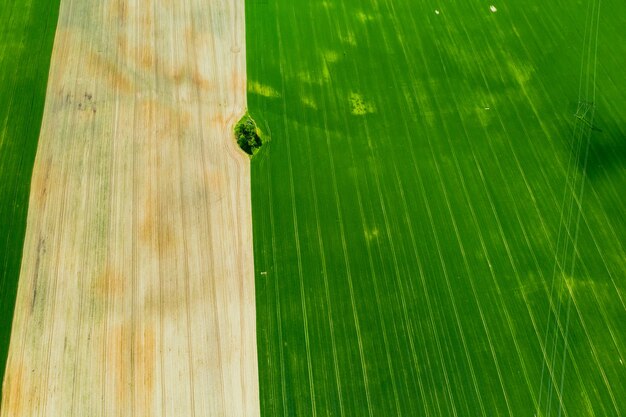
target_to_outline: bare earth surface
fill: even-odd
[[[232,126],[246,107],[244,0],[112,0],[94,1],[62,0],[39,146],[33,176],[26,240],[3,399],[1,416],[259,416],[249,170],[249,162],[232,141]]]

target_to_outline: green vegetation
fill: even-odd
[[[621,190],[626,189],[626,76],[619,58],[626,53],[625,1],[603,0],[598,47],[597,91],[594,125],[601,128],[581,147],[574,130],[586,22],[593,7],[564,1],[515,0],[491,4],[456,0],[440,3],[405,0],[292,1],[246,1],[249,103],[250,113],[272,131],[272,142],[252,164],[259,362],[262,411],[264,416],[460,416],[625,416],[626,316],[626,201]]]
[[[23,246],[31,176],[41,122],[51,52],[58,14],[59,0],[7,0],[0,3],[0,234],[0,380],[3,380],[7,355]]]
[[[262,147],[262,141],[260,135],[260,131],[253,120],[247,112],[235,126],[234,130],[236,139],[238,144],[243,151],[250,155],[252,155]]]

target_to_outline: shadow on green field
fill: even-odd
[[[585,167],[585,171],[588,177],[592,179],[602,174],[609,175],[616,170],[623,168],[626,164],[626,132],[613,121],[605,120],[600,115],[594,122],[595,128],[589,143],[589,152],[587,160],[585,162],[585,155],[581,154],[578,161],[579,167]]]

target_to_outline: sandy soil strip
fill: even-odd
[[[33,176],[25,248],[3,397],[1,416],[238,416],[253,417],[259,414],[249,170],[249,161],[231,140],[231,127],[246,106],[244,0],[62,0],[48,87],[42,130]]]

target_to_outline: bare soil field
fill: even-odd
[[[54,47],[41,132],[33,175],[23,259],[0,416],[259,416],[249,161],[232,140],[232,126],[246,108],[244,1],[236,0],[197,1],[107,0],[100,2],[62,1]]]

